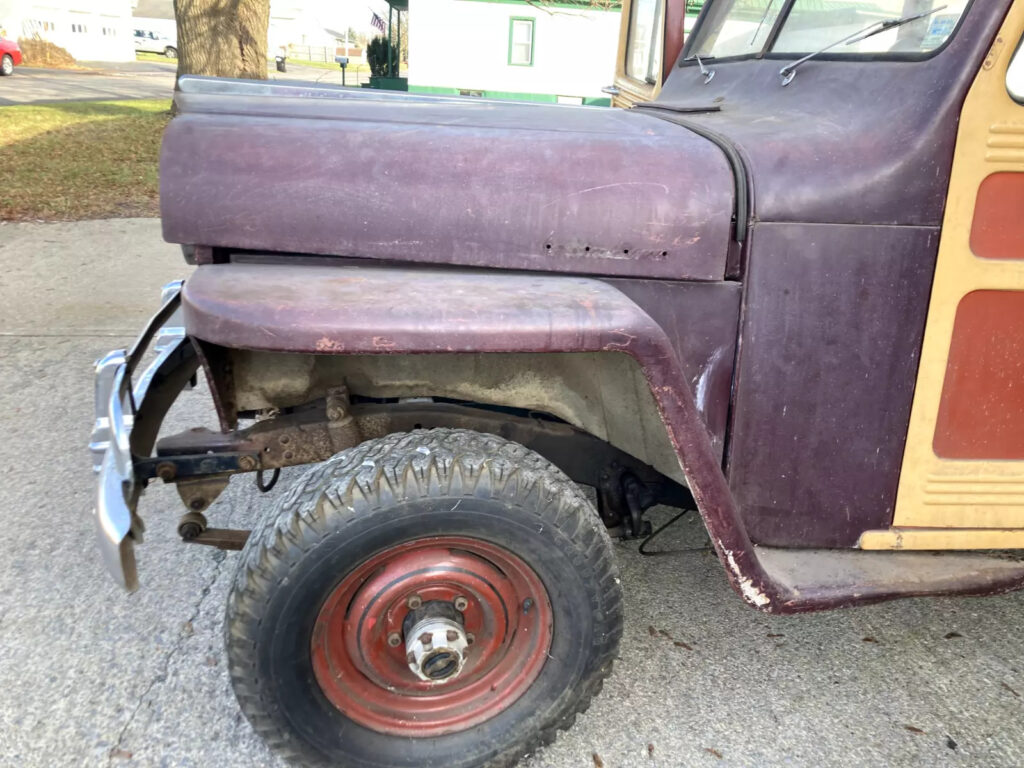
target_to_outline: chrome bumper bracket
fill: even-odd
[[[94,514],[96,521],[99,547],[107,569],[120,585],[131,592],[138,586],[132,542],[141,539],[141,524],[134,515],[138,494],[130,438],[135,416],[145,399],[154,377],[176,354],[181,346],[188,343],[181,315],[180,296],[183,280],[165,285],[162,292],[162,306],[145,327],[130,351],[122,349],[112,351],[96,362],[95,375],[95,420],[89,446],[93,459],[93,470],[98,476]],[[137,377],[132,387],[132,379],[151,342],[155,358]]]

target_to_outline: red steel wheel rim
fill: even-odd
[[[521,558],[499,545],[467,536],[421,538],[389,549],[368,558],[340,581],[328,596],[315,622],[311,645],[314,674],[327,699],[350,719],[375,731],[402,736],[428,737],[461,731],[488,720],[514,703],[536,680],[549,654],[553,622],[550,599],[539,577]],[[408,666],[404,640],[395,647],[388,644],[389,635],[402,632],[411,597],[426,603],[433,601],[453,603],[457,597],[465,598],[464,629],[472,638],[461,673],[445,682],[427,682],[417,677]]]

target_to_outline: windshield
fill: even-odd
[[[805,54],[820,50],[878,22],[935,11],[919,19],[847,45],[836,46],[829,51],[829,56],[840,55],[899,53],[927,53],[942,45],[953,33],[970,0],[795,0],[770,52],[788,54]],[[691,51],[702,56],[723,57],[761,53],[786,0],[719,0],[710,10]]]

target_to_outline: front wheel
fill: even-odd
[[[178,55],[177,48],[169,46],[165,48],[164,53],[165,57],[171,59],[176,59]]]
[[[364,443],[311,470],[249,538],[228,603],[226,635],[232,681],[243,712],[272,749],[300,764],[385,768],[504,766],[549,740],[587,706],[611,668],[622,630],[621,594],[608,537],[593,507],[561,471],[527,448],[498,438],[460,430],[434,430],[392,435]]]
[[[14,71],[14,67],[13,58],[8,54],[4,54],[0,62],[0,75],[5,76],[10,76]]]

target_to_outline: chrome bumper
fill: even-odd
[[[175,359],[180,347],[188,343],[180,311],[180,293],[184,281],[176,281],[163,286],[161,308],[151,319],[130,350],[114,350],[97,361],[95,375],[95,421],[89,445],[93,460],[93,470],[98,476],[94,511],[97,527],[99,548],[108,571],[121,586],[130,591],[138,587],[133,547],[133,540],[141,540],[142,523],[135,515],[135,508],[141,489],[136,487],[131,440],[131,432],[135,417],[144,404],[154,376]],[[136,372],[150,347],[155,355],[136,378]]]

